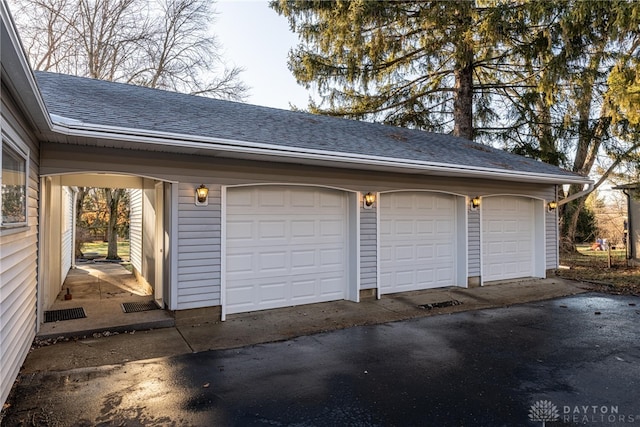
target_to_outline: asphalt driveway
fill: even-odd
[[[509,426],[574,425],[619,426],[640,425],[640,305],[639,297],[586,294],[514,306],[422,318],[373,326],[363,326],[238,349],[210,351],[93,368],[30,374],[20,379],[2,425],[115,426],[202,426],[225,425],[254,426],[318,426],[339,425],[364,426]]]

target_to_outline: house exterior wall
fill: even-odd
[[[5,401],[33,340],[37,328],[36,308],[38,241],[39,220],[38,215],[39,185],[39,148],[27,125],[3,84],[0,94],[1,106],[0,128],[2,136],[2,144],[6,139],[28,152],[27,205],[27,224],[24,226],[0,228],[0,361],[0,403]]]
[[[545,207],[545,236],[546,240],[545,249],[546,261],[545,266],[548,272],[556,270],[559,264],[559,225],[557,213],[557,210],[549,212]],[[552,200],[552,193],[547,200]]]
[[[63,284],[73,263],[74,250],[73,245],[73,206],[74,200],[72,188],[66,187],[62,187],[61,196],[61,203],[62,207],[61,212],[61,251],[60,249],[61,259],[60,284]]]
[[[468,218],[467,226],[468,240],[467,246],[468,252],[468,286],[476,286],[480,284],[481,268],[481,229],[480,224],[481,220],[480,211],[476,209],[468,212]]]
[[[142,271],[142,241],[143,237],[142,233],[143,221],[143,210],[142,206],[143,200],[143,189],[129,189],[129,196],[130,205],[129,228],[130,252],[130,261],[133,268],[139,275]]]
[[[554,199],[555,186],[548,184],[517,183],[491,180],[385,173],[278,163],[243,161],[211,157],[180,155],[155,152],[120,151],[116,149],[86,148],[70,157],[67,152],[74,150],[73,146],[43,144],[42,174],[77,172],[98,169],[115,173],[139,174],[179,183],[177,199],[177,251],[174,262],[177,270],[177,298],[171,302],[172,309],[186,309],[212,306],[221,304],[222,196],[224,187],[242,185],[286,184],[330,187],[358,193],[412,190],[443,192],[468,198],[476,196],[509,195],[530,197],[539,200],[541,204]],[[377,288],[376,278],[377,272],[376,209],[365,209],[360,205],[360,290]],[[479,280],[481,265],[480,225],[481,217],[479,211],[467,211],[467,275],[471,282]],[[557,268],[557,227],[554,213],[547,213],[542,217],[544,234],[541,240],[545,244],[543,265],[548,269]],[[210,189],[208,206],[195,206],[194,189],[204,183]]]
[[[360,203],[360,290],[377,289],[377,258],[378,250],[377,233],[377,209],[364,209]]]
[[[177,273],[178,279],[177,300],[171,303],[177,309],[197,308],[220,305],[221,289],[221,188],[219,184],[205,183],[209,189],[208,206],[195,206],[195,189],[203,182],[197,181],[179,183],[178,206],[178,235]]]
[[[48,309],[54,302],[62,287],[64,273],[62,269],[62,260],[61,251],[63,239],[62,229],[62,217],[63,207],[62,186],[60,181],[60,177],[48,177],[42,181],[41,213],[42,228],[50,231],[45,236],[41,236],[40,245],[41,264],[44,268],[45,274],[41,274],[40,299],[44,310]]]

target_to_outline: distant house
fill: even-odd
[[[60,290],[73,258],[73,187],[78,186],[130,188],[131,195],[131,261],[137,276],[152,286],[159,304],[178,314],[196,310],[214,320],[241,312],[344,299],[357,302],[363,297],[449,286],[479,286],[489,282],[529,277],[544,277],[559,265],[557,213],[547,205],[556,199],[557,185],[590,183],[586,178],[546,164],[452,136],[236,103],[53,73],[31,71],[4,2],[2,11],[2,221],[0,225],[0,316],[1,374],[0,401],[4,401],[47,310]]]

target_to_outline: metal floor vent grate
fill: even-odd
[[[130,313],[147,311],[159,309],[158,305],[153,301],[149,301],[145,302],[137,302],[121,303],[124,313]]]
[[[462,302],[455,300],[448,300],[450,301],[446,301],[428,304],[421,305],[418,307],[429,310],[437,308],[442,308],[460,305],[462,304]]]
[[[45,323],[77,319],[87,318],[83,307],[79,307],[77,308],[73,308],[57,310],[45,311],[44,316],[45,317],[44,321]]]

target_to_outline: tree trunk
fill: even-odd
[[[122,259],[118,255],[117,240],[118,236],[117,232],[118,212],[118,206],[124,190],[120,189],[105,189],[105,197],[109,211],[108,230],[107,228],[108,238],[108,244],[107,259],[112,260],[118,260]]]
[[[453,134],[473,141],[473,68],[470,64],[459,69],[455,69],[454,106],[453,116],[454,118],[454,125]]]
[[[474,135],[473,124],[473,93],[474,89],[473,74],[474,51],[473,44],[472,19],[471,15],[470,4],[464,3],[459,4],[458,17],[459,25],[462,30],[460,34],[460,39],[456,45],[456,61],[454,73],[455,82],[454,83],[453,116],[454,122],[453,135],[472,140]]]
[[[80,227],[81,221],[82,216],[84,212],[84,200],[88,192],[88,187],[78,187],[75,209],[75,217],[76,235],[74,244],[75,248],[75,257],[80,258],[83,256],[82,249],[83,244],[87,238],[87,233],[85,229]]]
[[[564,236],[562,236],[561,247],[561,251],[567,253],[577,252],[575,237],[577,232],[579,216],[582,209],[584,208],[587,196],[584,196],[566,205],[563,214],[563,221],[566,225]]]

